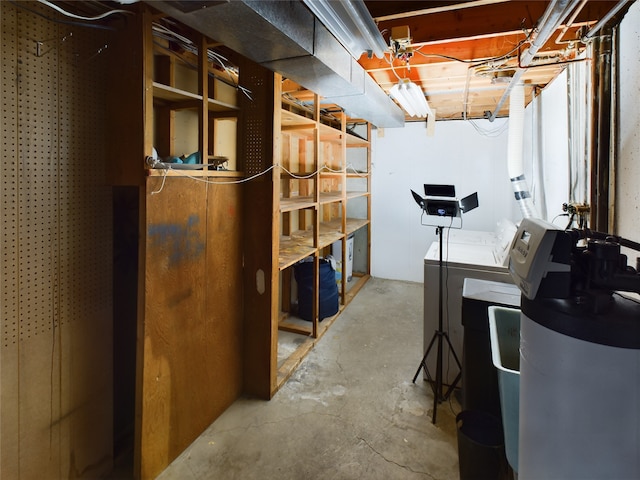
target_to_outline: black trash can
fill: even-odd
[[[472,278],[465,278],[463,287],[462,316],[461,322],[464,330],[462,364],[462,410],[479,410],[487,412],[501,419],[501,410],[497,372],[492,360],[489,326],[488,309],[490,305],[519,308],[520,304],[520,291],[518,287],[512,284]]]
[[[458,414],[456,418],[457,428],[457,438],[459,458],[459,471],[461,480],[500,480],[505,478],[508,471],[508,467],[504,447],[504,436],[501,422],[498,418],[486,412],[473,410],[466,410]]]

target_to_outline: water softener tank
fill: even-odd
[[[513,242],[510,257],[510,271],[521,292],[520,345],[519,436],[518,480],[558,479],[567,480],[623,480],[640,479],[640,303],[637,299],[640,292],[640,272],[627,265],[627,257],[620,252],[621,245],[640,252],[640,244],[606,234],[585,230],[562,231],[542,220],[524,219]]]
[[[615,294],[605,312],[597,314],[581,311],[581,307],[569,301],[556,299],[532,300],[522,299],[520,359],[520,375],[519,479],[523,480],[536,479],[640,479],[640,304]]]

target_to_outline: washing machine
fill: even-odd
[[[511,242],[516,231],[516,225],[506,220],[499,223],[493,232],[444,229],[442,238],[443,262],[442,270],[443,276],[442,298],[443,304],[443,330],[447,333],[458,359],[462,361],[463,338],[462,307],[464,280],[468,278],[513,284],[513,280],[508,269],[508,255]],[[426,351],[438,327],[439,320],[440,272],[440,241],[433,242],[424,258],[424,280],[423,311],[424,317],[423,346]],[[443,383],[449,385],[454,382],[460,371],[445,342],[443,342]],[[436,371],[436,352],[430,352],[426,359],[426,364],[430,374]]]

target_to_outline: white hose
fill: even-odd
[[[534,217],[540,217],[533,202],[524,174],[523,149],[524,115],[524,86],[521,84],[516,84],[512,89],[510,96],[509,119],[508,152],[507,150],[508,171],[515,197],[520,207],[523,218]]]

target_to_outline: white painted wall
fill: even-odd
[[[482,136],[469,121],[437,122],[434,136],[428,138],[424,122],[408,123],[404,128],[384,130],[384,136],[372,138],[372,274],[377,277],[422,282],[423,278],[423,260],[428,247],[436,240],[435,227],[421,226],[420,210],[411,197],[410,188],[423,195],[423,183],[455,184],[459,198],[475,191],[479,194],[480,207],[464,216],[463,229],[491,231],[502,217],[518,222],[522,216],[513,195],[507,173],[507,130],[496,136]],[[567,217],[557,217],[562,213],[562,204],[569,200],[567,101],[566,75],[562,74],[542,92],[541,97],[528,106],[525,115],[524,150],[525,174],[541,216],[563,228],[566,224]],[[638,106],[640,95],[640,2],[635,2],[620,25],[620,104],[619,137],[616,179],[616,217],[619,235],[640,243],[640,110]],[[483,129],[496,130],[507,121],[498,119],[493,124],[486,121],[477,122]],[[628,252],[633,266],[637,252]],[[537,123],[542,126],[540,137],[535,135]],[[537,157],[542,158],[542,169],[535,166]]]
[[[454,184],[459,198],[478,191],[480,207],[463,216],[463,229],[493,231],[498,221],[503,218],[519,220],[519,211],[512,192],[506,164],[507,135],[506,129],[498,136],[486,136],[479,134],[469,121],[437,122],[434,136],[427,136],[426,125],[421,122],[413,122],[400,129],[385,129],[381,138],[373,134],[372,145],[372,275],[384,278],[423,282],[423,260],[429,246],[436,240],[435,227],[423,226],[421,222],[421,211],[411,196],[411,189],[424,196],[423,183]],[[495,130],[505,126],[505,120],[498,119],[494,122],[483,121],[475,122],[484,129]]]
[[[434,136],[427,136],[425,123],[419,122],[407,123],[404,128],[383,130],[384,136],[372,138],[372,274],[379,277],[421,282],[423,278],[423,259],[431,243],[436,240],[435,227],[423,226],[421,222],[421,212],[410,194],[410,188],[424,196],[423,183],[455,184],[458,199],[478,191],[480,208],[463,215],[463,230],[494,231],[498,221],[505,218],[518,223],[523,216],[514,197],[507,168],[508,119],[498,119],[492,123],[487,121],[475,121],[476,129],[470,121],[447,121],[437,122]],[[544,90],[538,99],[526,108],[523,147],[524,173],[541,217],[564,227],[566,217],[558,217],[562,212],[562,203],[569,201],[567,102],[566,75],[562,74]],[[536,136],[538,122],[541,126],[541,136]],[[483,135],[479,130],[492,133]],[[543,159],[540,168],[538,158]]]
[[[619,88],[620,102],[618,157],[616,176],[616,211],[617,235],[640,243],[640,110],[639,106],[640,90],[640,57],[637,50],[640,45],[640,2],[635,2],[625,16],[620,26],[620,84]],[[640,255],[638,252],[627,252],[630,258],[630,265],[635,266],[635,257]]]

